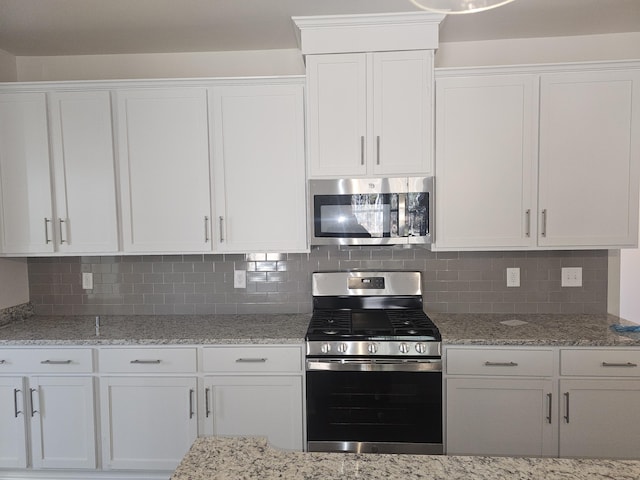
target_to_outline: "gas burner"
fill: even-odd
[[[335,335],[339,333],[338,330],[323,330],[322,334],[323,333],[329,335]]]

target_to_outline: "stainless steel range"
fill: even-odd
[[[420,272],[389,272],[351,271],[314,273],[312,277],[313,313],[306,337],[307,450],[315,451],[443,454],[442,435],[442,386],[441,337],[437,328],[424,312]]]

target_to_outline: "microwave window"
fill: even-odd
[[[376,205],[366,204],[360,204],[356,205],[322,205],[320,208],[320,229],[323,234],[336,235],[342,237],[379,237],[388,236],[390,229],[389,223],[390,211],[389,205],[385,204]]]

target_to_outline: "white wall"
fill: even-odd
[[[17,80],[17,70],[16,57],[7,52],[0,50],[0,82],[12,82]]]
[[[290,75],[304,74],[304,66],[300,52],[296,49],[277,50],[222,52],[166,53],[148,54],[92,55],[35,57],[17,57],[17,73],[19,81],[97,80],[106,79],[158,78],[215,77]]]
[[[619,316],[635,323],[640,324],[640,248],[634,249],[625,249],[620,251],[619,304]]]
[[[0,258],[0,310],[6,308],[25,303],[29,301],[28,275],[26,259],[16,259]]]

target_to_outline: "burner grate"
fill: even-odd
[[[313,314],[309,327],[309,333],[321,333],[329,335],[350,333],[351,327],[351,311],[347,310],[316,310]]]
[[[436,336],[438,331],[433,323],[423,311],[419,310],[386,310],[387,315],[391,323],[394,335],[425,335]]]

